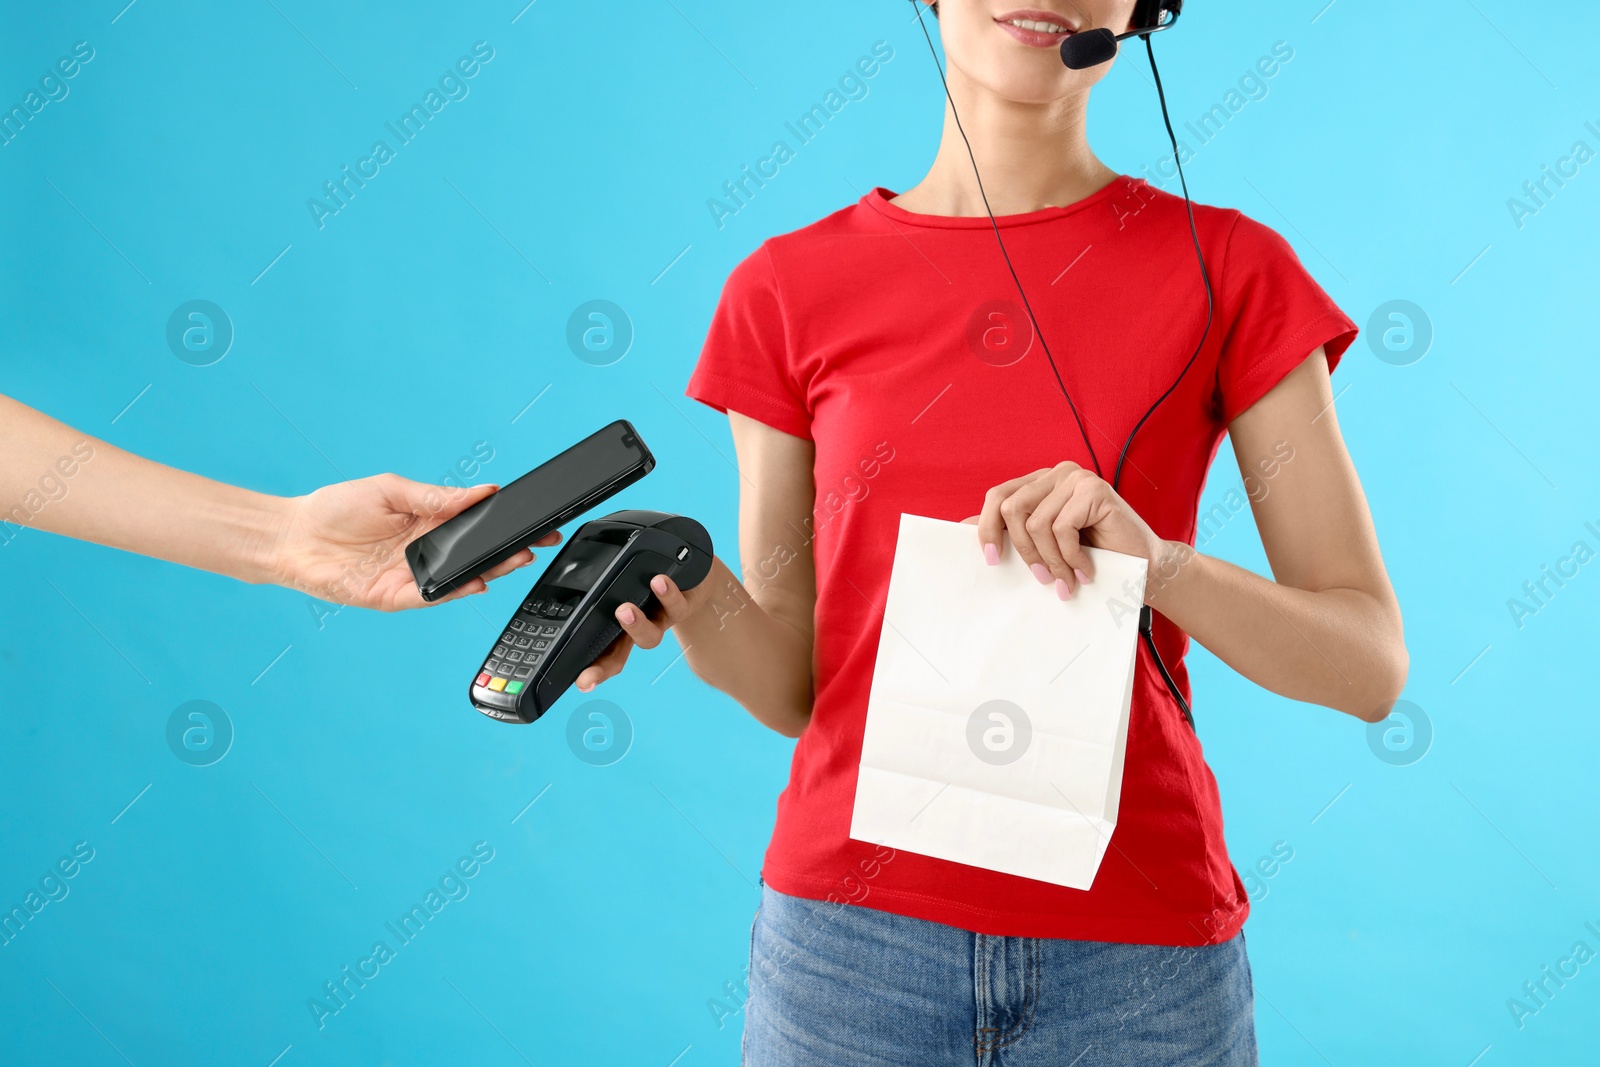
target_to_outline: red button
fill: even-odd
[[[492,676],[488,671],[483,671],[476,679],[474,685],[481,687],[486,687],[489,683]]]

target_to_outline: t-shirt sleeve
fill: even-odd
[[[697,365],[685,390],[688,396],[723,412],[735,411],[794,436],[811,439],[811,416],[789,347],[789,334],[770,253],[764,244],[737,266],[726,281]]]
[[[1359,331],[1308,272],[1288,242],[1273,229],[1240,214],[1230,234],[1219,279],[1219,319],[1225,328],[1217,370],[1217,406],[1224,425],[1251,407],[1320,346],[1324,346],[1331,372]]]

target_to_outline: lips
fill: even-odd
[[[1046,48],[1058,47],[1060,42],[1077,30],[1073,21],[1058,13],[1037,9],[1021,9],[1005,13],[995,19],[995,23],[1021,43],[1029,47]]]

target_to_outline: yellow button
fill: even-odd
[[[508,679],[496,677],[489,684],[488,688],[493,691],[504,691]]]

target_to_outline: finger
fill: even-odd
[[[436,603],[443,602],[428,602],[422,598],[419,590],[413,581],[407,584],[395,597],[392,603],[387,606],[379,606],[379,610],[385,610],[400,611],[432,606]]]
[[[661,606],[663,618],[668,627],[681,623],[692,613],[687,597],[667,575],[656,575],[651,581],[651,588]]]
[[[1072,482],[1070,478],[1058,483],[1035,507],[1025,524],[1033,543],[1050,575],[1057,594],[1063,600],[1070,599],[1076,588],[1076,579],[1072,568],[1064,559],[1055,528],[1060,512],[1072,495]]]
[[[978,517],[979,539],[986,559],[991,566],[997,564],[1003,552],[1006,524],[1000,510],[1004,502],[1018,489],[1043,472],[1037,471],[1032,474],[1009,480],[990,489],[985,496],[982,511]]]
[[[1054,533],[1064,559],[1073,569],[1073,588],[1093,580],[1094,566],[1084,544],[1083,531],[1094,525],[1106,513],[1105,498],[1111,491],[1105,483],[1093,478],[1073,482],[1071,497],[1062,505],[1054,526]]]
[[[533,562],[535,557],[530,550],[524,549],[488,571],[481,576],[484,581],[490,581],[510,573]]]
[[[592,664],[584,669],[577,678],[575,684],[580,691],[588,692],[605,680],[620,673],[633,647],[632,639],[624,633]]]
[[[1053,579],[1027,528],[1027,521],[1037,506],[1051,491],[1054,482],[1047,478],[1039,478],[1019,488],[1001,503],[1000,513],[1013,546],[1040,584],[1049,585]]]
[[[652,620],[634,604],[626,603],[619,606],[614,613],[616,619],[636,645],[647,650],[653,649],[659,645],[666,629]]]
[[[562,539],[562,535],[558,529],[546,535],[533,543],[537,547],[549,547],[559,543]]]

